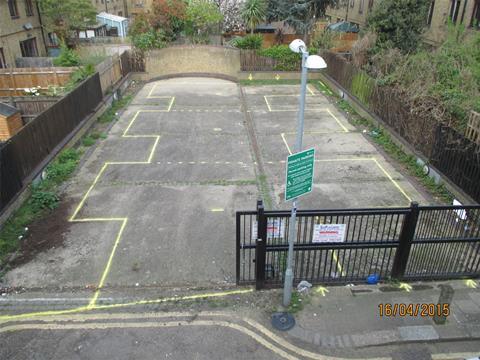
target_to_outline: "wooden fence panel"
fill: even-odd
[[[47,90],[49,86],[53,85],[58,86],[64,86],[69,81],[71,74],[77,69],[74,67],[51,67],[49,68],[26,68],[4,69],[0,69],[0,96],[21,96],[25,95],[24,89],[40,86],[41,90]]]
[[[115,55],[109,58],[108,58],[97,66],[96,69],[100,76],[100,81],[103,94],[105,94],[123,77],[121,59],[119,55]]]
[[[0,209],[1,211],[22,187],[24,182],[41,163],[81,122],[85,117],[93,111],[102,99],[102,94],[99,74],[97,73],[82,83],[74,90],[43,112],[23,128],[0,148],[0,168],[2,176],[0,178]]]
[[[240,50],[240,55],[241,71],[274,71],[277,64],[276,59],[271,58],[258,55],[257,50]]]

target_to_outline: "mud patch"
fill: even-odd
[[[21,241],[19,249],[14,257],[7,264],[8,268],[13,268],[29,262],[33,259],[40,253],[53,249],[57,247],[62,247],[64,242],[65,234],[69,231],[71,224],[68,220],[71,210],[73,200],[62,200],[56,209],[35,220],[29,227],[28,236]]]

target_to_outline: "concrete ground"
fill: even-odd
[[[71,217],[65,220],[64,246],[41,253],[37,258],[10,271],[5,277],[8,286],[31,288],[58,288],[85,287],[101,289],[120,287],[210,286],[233,284],[235,275],[235,211],[253,208],[259,195],[259,174],[266,178],[270,193],[263,196],[273,197],[273,208],[287,208],[291,205],[284,201],[284,177],[286,156],[293,151],[295,131],[298,86],[257,86],[240,89],[236,84],[223,80],[200,78],[183,78],[151,82],[142,88],[108,133],[85,161],[67,189],[65,199],[71,206]],[[306,110],[304,146],[316,148],[316,165],[314,191],[301,199],[300,209],[406,206],[413,200],[425,203],[429,201],[371,145],[324,96],[310,86]],[[259,150],[250,145],[252,136],[257,139]],[[263,164],[265,174],[257,164],[256,159]]]
[[[431,200],[393,167],[366,138],[348,123],[347,119],[315,89],[309,84],[307,93],[303,145],[303,149],[315,148],[316,152],[315,174],[313,192],[300,199],[300,209],[357,208],[380,207],[395,207],[408,206],[412,200],[426,205]],[[273,191],[273,206],[280,209],[287,209],[292,205],[284,200],[284,182],[286,157],[294,151],[297,112],[298,106],[298,86],[261,86],[244,88],[250,113],[254,122],[268,181]]]
[[[65,236],[65,246],[42,254],[35,260],[8,273],[6,277],[8,285],[30,287],[61,286],[65,287],[95,285],[104,277],[104,286],[126,286],[213,285],[233,282],[235,263],[235,211],[252,207],[258,196],[255,172],[241,110],[238,86],[231,82],[209,79],[175,79],[148,84],[139,93],[111,130],[107,137],[86,161],[69,188],[67,198],[73,202],[70,230]]]

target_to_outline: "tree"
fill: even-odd
[[[187,21],[186,22],[186,31],[193,43],[208,43],[208,36],[213,32],[215,28],[221,24],[223,17],[218,7],[214,2],[207,0],[190,0],[187,7],[186,14]]]
[[[173,37],[182,30],[186,16],[186,3],[182,0],[154,0],[152,4],[152,12],[149,19],[151,26],[156,30],[161,29],[165,31],[167,35]]]
[[[222,31],[225,33],[235,32],[239,32],[245,29],[245,26],[241,17],[241,7],[244,0],[214,0],[223,16]]]
[[[324,17],[326,9],[331,6],[336,6],[339,0],[269,0],[267,12],[267,20],[271,21],[274,20],[284,21],[295,29],[299,33],[304,34],[304,39],[306,43],[309,35],[317,20]]]
[[[426,25],[427,14],[430,2],[429,0],[381,0],[375,7],[367,19],[367,28],[377,34],[377,40],[376,45],[380,48],[398,48],[404,53],[414,52],[418,47],[421,37],[422,32]]]
[[[253,34],[254,30],[260,23],[266,19],[267,11],[267,3],[263,0],[246,0],[241,11],[241,16],[247,26],[250,30],[251,34]]]
[[[60,40],[63,41],[68,38],[71,31],[88,27],[96,24],[96,10],[90,0],[39,0],[39,6],[47,28],[56,33]]]

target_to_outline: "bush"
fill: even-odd
[[[339,38],[339,34],[335,32],[327,30],[323,30],[325,31],[321,32],[317,35],[315,37],[312,42],[313,46],[319,49],[325,49],[329,50],[335,46],[335,41]]]
[[[62,43],[60,47],[61,50],[59,56],[53,60],[53,64],[56,66],[69,67],[76,66],[80,66],[81,62],[79,55],[73,50],[68,48],[65,43]]]
[[[277,63],[273,70],[284,71],[299,71],[301,64],[301,55],[297,53],[292,52],[288,46],[289,45],[279,45],[264,49],[259,51],[259,55],[272,58],[277,60]],[[311,54],[315,54],[319,51],[315,48],[308,49]]]
[[[150,31],[136,35],[132,37],[132,42],[135,47],[143,51],[147,51],[147,50],[164,48],[167,44],[165,32],[162,30],[150,30]]]
[[[232,40],[231,44],[237,48],[242,49],[259,49],[262,47],[263,41],[263,36],[261,35],[255,35],[249,34],[251,35],[247,35],[244,37],[237,38],[233,40]]]
[[[34,211],[47,210],[45,209],[52,210],[57,207],[59,200],[59,196],[53,192],[47,191],[38,191],[34,190],[29,201]]]

